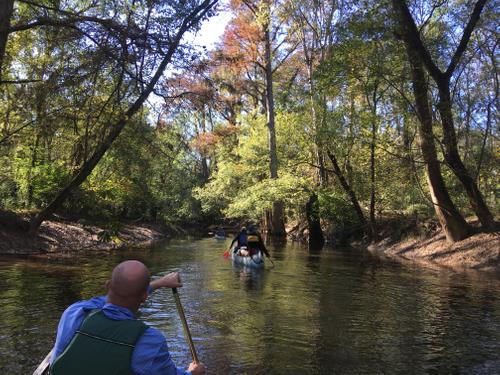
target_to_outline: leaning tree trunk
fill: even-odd
[[[477,24],[487,0],[478,0],[473,9],[470,19],[465,27],[460,41],[445,72],[441,71],[422,41],[420,33],[405,1],[401,0],[393,0],[393,6],[400,24],[403,38],[407,47],[421,62],[426,68],[438,86],[440,98],[438,108],[440,112],[443,130],[445,147],[444,156],[446,162],[464,187],[472,208],[484,227],[493,227],[495,224],[493,216],[488,208],[476,183],[464,165],[459,155],[453,121],[449,82],[465,51],[473,31]]]
[[[273,85],[272,67],[271,44],[269,28],[269,22],[264,27],[266,65],[265,66],[267,114],[267,121],[269,141],[270,165],[270,175],[271,179],[278,179],[278,164],[277,151],[274,108]],[[275,236],[285,236],[286,234],[284,219],[284,209],[282,201],[273,202],[271,222],[271,227],[269,233]]]
[[[140,109],[154,88],[170,62],[184,34],[216,4],[218,0],[206,0],[184,18],[183,22],[171,43],[162,61],[158,67],[153,77],[139,97],[135,101],[128,109],[125,114],[121,116],[119,120],[111,126],[111,130],[104,140],[91,157],[84,163],[79,171],[72,180],[56,197],[51,203],[30,221],[30,227],[29,231],[31,235],[35,235],[42,222],[53,214],[79,185],[84,182],[91,173],[127,123],[131,117],[135,115]]]
[[[327,149],[327,154],[330,159],[331,160],[334,172],[338,179],[345,192],[346,192],[350,199],[356,213],[361,226],[362,226],[364,232],[366,233],[368,225],[356,195],[353,189],[344,176],[339,166],[336,158],[334,154]]]
[[[464,188],[470,204],[473,210],[476,214],[483,227],[490,228],[495,227],[495,221],[493,216],[485,202],[482,194],[478,187],[476,182],[462,161],[458,151],[456,136],[453,119],[449,83],[449,78],[443,77],[438,81],[439,97],[439,101],[438,108],[440,113],[443,130],[444,150],[444,156],[447,164],[461,183]]]
[[[418,129],[422,154],[425,163],[426,175],[432,200],[438,219],[449,242],[455,242],[463,239],[470,235],[470,228],[453,203],[443,180],[434,142],[431,112],[429,104],[428,89],[423,65],[420,59],[411,49],[407,48],[410,63],[413,88],[416,105],[416,110],[419,118]]]
[[[1,0],[0,3],[0,80],[2,79],[2,75],[4,64],[6,47],[9,33],[10,23],[13,11],[14,0]]]

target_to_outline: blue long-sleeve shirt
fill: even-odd
[[[133,351],[131,361],[132,372],[137,375],[147,374],[150,375],[191,375],[191,373],[182,369],[176,367],[170,355],[165,337],[161,332],[149,326],[138,340]],[[51,359],[51,364],[65,349],[69,344],[76,331],[81,325],[87,312],[94,309],[101,309],[106,317],[117,320],[135,319],[134,315],[129,309],[108,303],[107,304],[105,295],[87,300],[74,303],[65,310],[58,325],[56,341]]]

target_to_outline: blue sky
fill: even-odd
[[[212,49],[214,45],[219,39],[223,33],[226,26],[231,17],[230,13],[221,11],[217,16],[211,18],[203,23],[200,31],[196,34],[195,39],[196,44],[205,45],[208,49]]]
[[[230,13],[221,11],[218,15],[211,18],[203,23],[201,28],[195,36],[187,35],[184,40],[193,41],[191,42],[200,46],[205,46],[209,50],[214,48],[215,43],[217,43],[222,35],[227,24],[231,18]],[[149,117],[152,123],[156,123],[157,110],[161,108],[164,100],[153,93],[149,97],[147,101],[147,106],[149,106],[151,111]]]

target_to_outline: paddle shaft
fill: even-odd
[[[175,300],[178,311],[183,327],[185,336],[186,336],[190,350],[194,363],[199,364],[199,362],[189,329],[186,319],[185,315],[180,299],[177,289],[178,288],[172,288],[172,290]]]
[[[33,373],[33,375],[41,375],[45,374],[49,367],[50,363],[50,359],[52,354],[52,350],[51,350],[40,364],[35,370]]]

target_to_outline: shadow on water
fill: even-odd
[[[267,236],[263,238],[263,240],[268,250],[271,254],[272,258],[276,260],[280,260],[283,259],[284,253],[286,246],[286,239],[282,237],[277,237]]]
[[[307,266],[308,268],[314,272],[319,272],[321,268],[321,257],[322,247],[321,249],[308,247]]]
[[[266,245],[270,245],[275,248],[284,248],[287,243],[287,241],[286,237],[278,236],[269,236],[271,235],[267,236],[263,239]]]
[[[311,239],[310,237],[308,244],[308,249],[310,253],[313,252],[317,252],[321,251],[325,244],[325,242],[322,238],[318,239]]]

